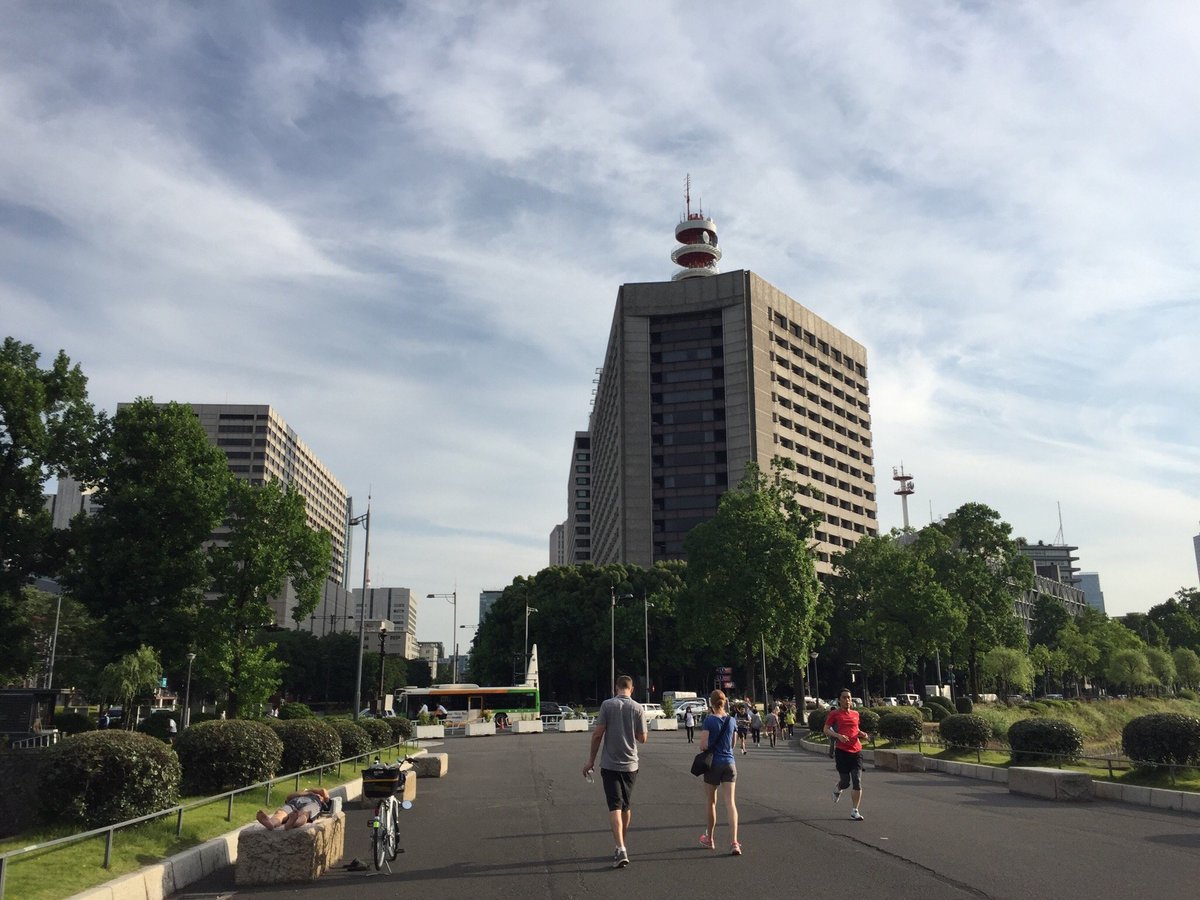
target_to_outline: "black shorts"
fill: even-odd
[[[839,789],[843,790],[852,784],[855,790],[861,790],[861,775],[863,770],[861,753],[851,753],[837,749],[835,753],[835,765],[839,775]]]
[[[736,766],[732,763],[713,764],[703,775],[703,780],[707,785],[718,786],[723,783],[731,783],[737,780]]]
[[[601,768],[601,778],[609,811],[613,811],[630,809],[632,792],[637,774],[637,770],[629,772],[608,770]]]

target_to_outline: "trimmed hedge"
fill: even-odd
[[[818,708],[809,712],[807,721],[809,730],[814,734],[819,734],[823,732],[825,720],[829,711],[828,709]]]
[[[927,708],[931,711],[932,717],[932,721],[940,723],[948,717],[955,714],[952,709],[950,711],[944,706],[937,704],[930,704]]]
[[[288,702],[281,705],[279,709],[279,719],[288,720],[314,718],[315,714],[310,707],[303,703],[295,702]]]
[[[1073,724],[1061,719],[1045,717],[1035,717],[1014,722],[1008,728],[1007,739],[1012,752],[1012,762],[1046,762],[1047,757],[1069,761],[1076,759],[1082,754],[1083,740],[1081,732]]]
[[[860,730],[872,735],[878,732],[880,715],[873,710],[864,708],[858,710],[860,719]]]
[[[389,746],[392,742],[392,730],[385,720],[369,717],[361,717],[354,723],[370,735],[373,749]]]
[[[1122,745],[1125,753],[1132,761],[1172,765],[1187,765],[1200,762],[1200,718],[1180,713],[1153,713],[1136,718],[1125,724],[1122,733]]]
[[[340,758],[344,759],[368,754],[372,748],[371,735],[350,719],[328,717],[322,720],[337,731],[341,743]]]
[[[947,714],[955,714],[956,711],[954,706],[948,698],[936,695],[932,695],[925,698],[924,702],[926,706],[943,708]]]
[[[54,725],[63,735],[70,735],[97,730],[96,722],[88,714],[73,712],[61,712],[54,716]]]
[[[384,720],[388,725],[392,732],[393,742],[397,743],[401,741],[405,741],[412,737],[412,726],[411,722],[408,718],[400,716],[396,716]]]
[[[892,742],[914,742],[920,739],[923,732],[922,719],[896,709],[890,710],[879,717],[878,731],[881,736]]]
[[[965,694],[959,696],[955,701],[955,708],[958,714],[972,714],[974,709],[974,704],[971,698]]]
[[[102,827],[165,809],[178,804],[181,778],[180,762],[169,746],[151,736],[118,730],[101,730],[68,737],[46,750],[46,761],[39,774],[39,796],[42,815],[51,821],[68,824],[80,830]]]
[[[993,734],[991,724],[981,716],[970,714],[956,714],[946,716],[938,726],[943,742],[949,747],[957,749],[984,749]]]
[[[182,714],[168,710],[156,710],[139,724],[136,730],[141,733],[147,734],[169,744],[170,739],[169,722],[175,719],[177,731],[181,729]]]
[[[271,727],[260,721],[234,720],[214,720],[193,724],[178,736],[175,746],[183,771],[183,788],[189,793],[210,795],[268,780],[280,771],[283,743]]]
[[[933,707],[926,705],[917,708],[921,716],[923,721],[934,721]]]
[[[323,720],[315,718],[302,718],[292,720],[272,719],[267,722],[283,743],[280,772],[289,774],[318,766],[335,764],[340,759],[341,741],[337,731]]]

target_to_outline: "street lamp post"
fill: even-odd
[[[646,589],[643,590],[644,612],[645,652],[646,703],[649,703],[651,699],[650,688],[649,636],[648,625],[648,601]]]
[[[49,662],[45,687],[49,689],[53,688],[53,677],[61,615],[62,597],[60,592],[57,600],[55,622],[53,634],[51,641],[50,648]]]
[[[815,699],[820,702],[818,677],[817,668],[817,660],[819,655],[819,651],[811,651],[810,656],[812,660],[813,670],[813,682]]]
[[[185,691],[185,705],[183,726],[186,730],[190,723],[190,684],[193,662],[197,655],[193,652],[188,652],[186,656],[188,663],[187,675]]]
[[[386,641],[387,635],[392,627],[392,623],[386,619],[380,621],[379,634],[380,649],[379,672],[379,689],[376,707],[377,714],[381,714],[384,708],[385,686],[384,680],[385,674]]]
[[[765,651],[765,635],[760,634],[760,639],[762,659],[763,686],[764,694],[764,713],[769,706],[769,692],[767,686],[767,673]]]
[[[365,630],[367,602],[367,591],[369,583],[369,550],[371,499],[369,494],[368,499],[368,507],[366,513],[350,520],[350,526],[363,524],[365,528],[365,538],[361,605],[360,612],[357,663],[357,673],[355,682],[353,716],[357,720],[361,706],[361,689],[365,640],[366,640]]]
[[[615,689],[615,607],[617,599],[631,599],[632,594],[623,594],[618,598],[615,592],[615,586],[610,586],[611,607],[610,612],[610,689]]]
[[[456,684],[458,680],[457,671],[457,588],[451,593],[433,593],[427,594],[427,599],[446,599],[451,601],[453,606],[452,631],[452,645],[453,655],[451,664],[452,668],[452,673],[451,682]]]
[[[529,617],[530,613],[535,613],[539,611],[537,608],[530,607],[526,600],[525,609],[525,638],[523,662],[526,674],[526,681],[529,665]]]

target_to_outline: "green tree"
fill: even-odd
[[[1186,647],[1200,653],[1200,592],[1181,588],[1174,596],[1163,603],[1150,608],[1146,616],[1160,628],[1166,639],[1168,645],[1173,648]]]
[[[998,513],[983,504],[969,503],[962,506],[941,523],[927,527],[942,532],[948,540],[934,558],[933,564],[944,587],[965,606],[966,624],[961,641],[960,658],[966,659],[972,693],[979,694],[979,660],[981,655],[996,646],[1024,646],[1025,636],[1013,612],[1014,601],[1033,584],[1033,570],[1029,560],[1020,554],[1016,543],[1010,536],[1012,527],[1001,520]]]
[[[1033,666],[1025,653],[1014,648],[1000,646],[992,648],[983,657],[982,663],[983,673],[996,687],[1001,699],[1007,702],[1010,695],[1015,692],[1029,692],[1033,687]]]
[[[1121,624],[1135,634],[1149,647],[1167,648],[1169,644],[1165,633],[1159,624],[1144,613],[1128,613],[1119,620]]]
[[[824,618],[811,541],[818,516],[802,508],[797,495],[812,492],[789,479],[780,463],[774,464],[774,479],[770,479],[752,462],[739,485],[722,496],[715,517],[691,529],[684,544],[688,560],[686,590],[680,598],[680,616],[689,624],[693,638],[730,647],[745,666],[748,686],[755,682],[755,669],[761,653],[799,671]]]
[[[1071,618],[1060,601],[1053,597],[1040,593],[1034,602],[1031,614],[1031,633],[1029,637],[1030,645],[1043,645],[1049,650],[1057,649],[1060,632]]]
[[[99,678],[99,688],[104,697],[118,699],[124,708],[126,729],[133,730],[137,723],[137,702],[150,697],[158,686],[162,673],[162,668],[156,653],[150,648],[145,645],[102,668]]]
[[[199,604],[209,581],[206,542],[223,517],[232,480],[224,454],[210,443],[191,408],[174,403],[159,406],[145,397],[117,411],[96,496],[100,506],[94,515],[74,520],[70,539],[75,550],[66,586],[104,626],[109,653],[115,656],[144,644],[157,648],[166,660],[180,663],[198,631]]]
[[[1142,650],[1130,648],[1118,650],[1109,657],[1106,668],[1106,675],[1111,683],[1117,685],[1125,685],[1129,694],[1132,695],[1136,689],[1150,683],[1153,676],[1145,654]]]
[[[1200,685],[1200,657],[1190,648],[1182,647],[1176,649],[1172,654],[1172,658],[1176,671],[1176,678],[1179,685],[1193,689]]]
[[[1052,651],[1042,644],[1035,644],[1029,652],[1029,662],[1036,672],[1040,672],[1043,676],[1043,693],[1049,693],[1049,675],[1052,656]]]
[[[1172,656],[1166,651],[1158,647],[1150,647],[1145,650],[1145,656],[1151,672],[1160,689],[1169,690],[1176,680],[1176,669]]]
[[[228,534],[212,551],[213,590],[205,604],[198,640],[205,649],[206,667],[217,674],[226,694],[226,715],[235,719],[243,705],[263,704],[278,687],[283,663],[273,656],[274,643],[256,643],[256,631],[275,622],[271,600],[282,595],[290,582],[296,598],[291,617],[298,622],[307,617],[319,602],[322,584],[328,575],[331,551],[328,533],[312,531],[306,523],[304,498],[295,490],[273,481],[261,486],[235,480],[229,493]]]
[[[1082,632],[1073,620],[1059,634],[1059,651],[1062,655],[1065,667],[1063,671],[1068,672],[1075,676],[1076,695],[1082,695],[1082,680],[1093,673],[1100,658],[1100,651],[1090,639]]]
[[[869,642],[870,652],[861,662],[866,667],[885,676],[913,672],[918,658],[931,658],[936,651],[947,650],[960,638],[966,623],[965,610],[938,581],[930,562],[939,541],[945,541],[939,533],[922,533],[906,545],[898,540],[898,534],[864,538],[836,559],[836,575],[828,582],[837,620],[847,620],[846,636],[852,644],[861,642],[864,649]]]
[[[87,484],[93,476],[99,440],[106,426],[106,418],[88,402],[85,378],[78,365],[73,366],[61,350],[48,370],[39,368],[40,356],[33,347],[8,336],[0,347],[0,632],[5,635],[6,651],[0,658],[0,685],[25,679],[39,667],[30,620],[19,612],[25,604],[22,591],[33,576],[58,576],[61,563],[60,542],[56,540],[42,497],[42,487],[48,478],[70,474]]]

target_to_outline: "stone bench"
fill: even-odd
[[[514,734],[544,733],[544,722],[541,718],[529,720],[516,720],[512,722],[512,730]]]
[[[1010,766],[1008,770],[1009,792],[1059,801],[1091,801],[1093,797],[1092,776],[1082,772],[1044,767],[1032,767]]]
[[[925,756],[921,752],[884,749],[875,749],[874,754],[874,766],[881,769],[899,772],[922,772],[926,770]]]
[[[239,831],[235,880],[237,886],[312,882],[340,861],[344,851],[345,829],[345,814],[340,811],[333,815],[321,817],[305,826],[288,830],[280,828],[269,830],[257,823]]]
[[[439,778],[445,776],[448,771],[448,753],[426,753],[411,759],[414,767],[413,772],[417,778]]]

